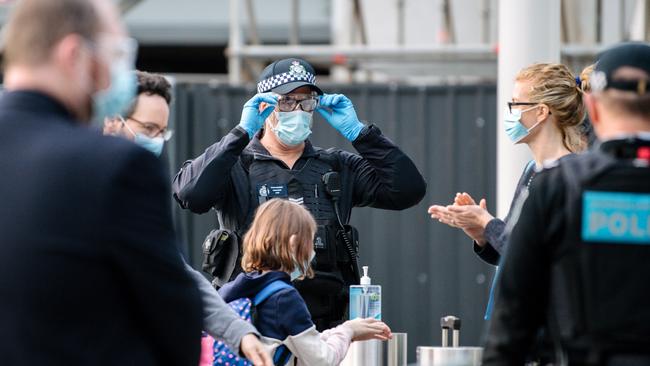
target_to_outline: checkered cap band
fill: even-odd
[[[268,92],[274,88],[285,84],[290,82],[299,81],[305,81],[314,84],[316,79],[315,75],[308,72],[306,72],[299,74],[288,72],[283,73],[275,75],[259,82],[257,85],[257,89],[258,93]]]

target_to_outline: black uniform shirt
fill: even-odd
[[[320,153],[334,156],[340,164],[341,172],[342,195],[340,201],[342,221],[348,221],[352,206],[365,206],[397,210],[405,209],[416,204],[423,198],[426,191],[426,183],[414,163],[373,124],[364,128],[353,144],[360,154],[354,154],[338,149],[324,149],[313,147],[308,140],[302,155],[293,168],[298,170],[312,154]],[[204,153],[195,159],[185,162],[173,182],[174,196],[181,206],[197,213],[207,212],[211,207],[226,211],[228,207],[243,211],[248,206],[240,202],[244,197],[234,194],[239,191],[248,191],[248,187],[237,186],[237,165],[242,164],[241,157],[246,154],[269,154],[259,141],[259,133],[250,142],[246,132],[239,127],[235,127],[219,141],[206,149]]]

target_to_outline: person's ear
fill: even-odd
[[[92,62],[90,53],[81,36],[74,34],[68,34],[58,41],[53,47],[50,56],[54,64],[63,71],[69,77],[73,77],[79,75],[86,76],[88,73],[87,65]]]
[[[267,123],[271,126],[269,127],[274,127],[277,123],[277,118],[276,114],[272,112],[272,113],[269,114],[265,121],[265,125]],[[260,112],[264,110],[264,108],[269,106],[269,104],[264,102],[260,103]]]
[[[292,234],[289,239],[289,244],[291,252],[295,254],[297,251],[299,244],[298,236],[296,234]]]
[[[546,120],[549,116],[551,114],[550,109],[546,104],[540,104],[538,108],[537,109],[536,118],[537,116],[537,122],[540,122]]]

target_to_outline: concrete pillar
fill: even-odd
[[[497,213],[499,217],[504,217],[508,211],[518,179],[522,172],[526,162],[533,158],[526,145],[513,145],[504,132],[503,125],[503,113],[506,107],[506,102],[511,99],[514,78],[520,69],[534,62],[560,62],[560,0],[500,0],[498,5],[499,43],[498,70],[498,110],[497,147]]]

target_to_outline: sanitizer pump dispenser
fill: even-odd
[[[371,279],[368,275],[368,266],[363,266],[363,275],[360,280],[360,285],[354,285],[350,286],[349,293],[350,298],[349,305],[349,319],[362,318],[373,318],[381,321],[381,286],[371,284]]]

